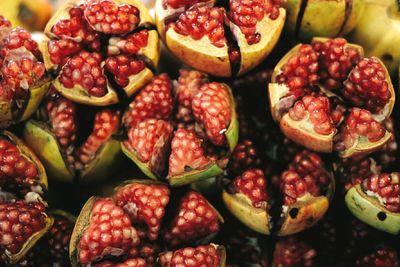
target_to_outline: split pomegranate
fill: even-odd
[[[37,116],[26,123],[23,134],[26,141],[36,153],[45,163],[49,175],[55,179],[62,181],[72,181],[77,178],[82,182],[86,182],[95,179],[100,179],[107,176],[112,168],[106,168],[108,166],[116,167],[118,154],[120,156],[119,142],[114,138],[120,128],[120,111],[110,108],[97,109],[77,104],[63,97],[52,87],[41,106],[40,111]],[[82,114],[91,114],[83,119]],[[105,168],[99,173],[97,172],[98,168]],[[51,153],[45,152],[47,147]],[[92,130],[87,126],[92,125]]]
[[[218,2],[200,0],[194,1],[178,0],[157,0],[155,10],[157,27],[166,45],[175,56],[191,67],[210,74],[223,77],[229,77],[242,74],[257,66],[266,58],[277,42],[283,27],[286,13],[281,4],[280,0],[251,1],[243,0],[232,0],[225,6],[218,6]]]
[[[190,248],[182,247],[187,244],[192,244],[196,242],[203,242],[210,236],[217,233],[220,228],[221,218],[217,211],[207,201],[201,194],[190,190],[180,201],[178,206],[170,205],[170,190],[167,185],[146,180],[130,180],[116,188],[116,192],[112,198],[93,198],[89,199],[78,218],[71,240],[71,265],[116,266],[155,266],[156,262],[169,262],[171,258],[166,256],[173,252],[165,252],[172,248],[181,247],[171,254],[173,262],[179,263],[179,258],[188,257],[188,261],[196,260],[200,262],[216,264],[225,257],[222,253],[221,248],[212,244],[196,248],[195,257],[189,252]],[[172,214],[166,215],[166,210],[171,208]],[[163,246],[156,245],[155,240],[162,242]]]
[[[124,125],[127,130],[128,138],[122,144],[122,149],[126,155],[134,161],[147,176],[154,179],[161,179],[165,177],[171,185],[183,185],[199,180],[217,176],[227,164],[227,157],[226,152],[220,153],[219,150],[233,150],[237,142],[237,123],[233,97],[228,86],[222,83],[210,82],[204,74],[191,70],[181,70],[178,82],[173,84],[166,73],[157,76],[139,92],[130,104],[123,118]],[[173,105],[177,102],[178,108]],[[176,125],[177,130],[173,131]]]
[[[151,29],[152,20],[144,5],[135,0],[120,1],[108,0],[97,0],[93,1],[83,1],[74,4],[66,3],[55,13],[47,25],[45,31],[46,36],[40,46],[43,51],[46,68],[53,71],[58,75],[54,83],[55,88],[66,98],[78,103],[101,106],[117,103],[124,96],[130,96],[153,76],[152,69],[158,64],[158,36],[156,31]]]
[[[264,234],[268,234],[287,235],[299,232],[310,227],[323,217],[328,208],[334,184],[332,180],[332,176],[325,167],[321,157],[316,153],[304,150],[295,154],[291,163],[280,174],[273,178],[265,177],[264,172],[260,169],[245,169],[242,174],[231,181],[223,195],[224,204],[233,215],[251,229]]]
[[[273,266],[280,266],[284,267],[297,266],[311,267],[316,266],[316,251],[310,246],[294,237],[290,237],[283,239],[279,240],[276,245],[273,257]]]
[[[0,127],[5,128],[28,118],[36,109],[48,88],[48,79],[42,57],[42,55],[38,48],[38,44],[32,37],[28,31],[20,27],[13,29],[10,22],[0,15],[1,22],[0,27],[0,99],[2,107],[0,111]]]
[[[387,131],[383,122],[391,114],[395,99],[395,95],[389,74],[381,61],[375,57],[363,58],[362,48],[356,45],[347,43],[345,39],[340,38],[332,39],[315,38],[311,44],[300,44],[288,52],[276,66],[269,88],[270,107],[273,119],[279,123],[281,129],[286,136],[297,143],[317,152],[329,153],[336,150],[340,157],[349,157],[357,155],[370,153],[377,150],[390,140],[392,134]]]

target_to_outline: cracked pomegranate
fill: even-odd
[[[210,82],[204,74],[191,70],[181,70],[177,83],[172,83],[167,74],[161,74],[157,76],[139,92],[130,104],[124,115],[123,121],[128,134],[127,139],[122,144],[122,149],[127,156],[134,161],[147,176],[154,179],[161,179],[166,177],[171,185],[184,185],[195,181],[217,176],[227,164],[226,153],[218,154],[213,152],[227,148],[232,151],[236,144],[238,127],[234,110],[235,104],[228,86],[222,83]],[[177,103],[178,109],[174,108]]]
[[[275,68],[269,88],[270,109],[274,120],[278,122],[282,131],[289,139],[314,151],[328,153],[335,151],[343,158],[374,152],[388,142],[391,137],[391,133],[385,129],[384,120],[389,117],[392,111],[395,99],[395,95],[389,74],[381,61],[375,57],[363,58],[362,47],[349,43],[343,38],[330,39],[314,38],[311,44],[300,44],[292,49],[280,61]]]
[[[46,26],[45,33],[47,37],[43,40],[40,47],[43,52],[46,68],[53,71],[58,75],[54,83],[55,88],[66,98],[79,103],[100,106],[114,104],[120,101],[121,96],[130,96],[134,93],[144,84],[151,79],[153,75],[152,71],[158,63],[158,33],[151,28],[152,20],[144,5],[137,1],[96,0],[62,5]]]
[[[166,45],[173,54],[187,65],[196,69],[216,76],[229,77],[243,74],[261,63],[269,54],[277,42],[283,27],[286,13],[281,4],[280,0],[253,1],[243,0],[231,0],[225,5],[212,1],[198,0],[194,1],[178,0],[157,0],[155,10],[157,27]]]

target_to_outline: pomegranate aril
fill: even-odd
[[[48,51],[50,58],[51,62],[55,64],[59,64],[64,65],[68,60],[68,58],[78,53],[82,49],[81,44],[67,39],[62,39],[60,40],[50,40],[48,43]]]
[[[376,174],[372,175],[363,181],[362,188],[368,193],[374,193],[371,195],[375,195],[389,211],[394,212],[400,212],[400,188],[399,173],[394,173],[390,174],[386,173]]]
[[[371,176],[375,173],[380,171],[379,167],[374,165],[374,161],[370,158],[361,156],[357,157],[358,156],[342,160],[343,175],[345,186],[345,190],[349,190],[353,186],[360,184],[367,178]]]
[[[296,97],[303,96],[305,92],[310,90],[310,87],[318,83],[320,78],[318,74],[319,68],[318,57],[318,53],[314,50],[312,46],[307,44],[304,44],[300,46],[298,53],[292,56],[283,67],[280,74],[278,75],[277,80],[280,83],[286,83],[290,90],[290,93]]]
[[[297,172],[300,176],[304,177],[310,174],[315,180],[319,186],[325,186],[329,184],[329,177],[327,173],[324,168],[322,159],[319,155],[313,152],[307,150],[303,150],[295,155],[292,162],[289,166],[289,170],[293,170]]]
[[[63,67],[60,73],[58,78],[63,86],[71,89],[78,85],[88,92],[91,96],[98,97],[104,96],[107,91],[107,83],[106,78],[103,73],[103,70],[101,66],[102,58],[100,54],[95,52],[94,53],[90,53],[86,51],[82,51],[82,52],[75,56],[71,57]]]
[[[105,67],[109,72],[115,76],[115,80],[117,84],[123,87],[127,86],[129,83],[129,77],[133,75],[137,74],[147,67],[142,60],[132,58],[126,55],[120,55],[106,58]]]
[[[133,150],[137,153],[140,160],[144,162],[149,162],[154,155],[155,146],[160,143],[167,144],[172,137],[173,130],[173,126],[169,122],[162,120],[153,119],[149,119],[139,123],[134,127],[130,128],[128,132],[128,141],[125,141],[125,145],[129,148]]]
[[[67,220],[67,219],[56,216],[53,224],[49,231],[46,235],[46,241],[48,245],[50,254],[55,259],[64,260],[68,260],[69,254],[69,245],[74,225],[72,222]]]
[[[137,8],[131,5],[126,4],[122,4],[118,5],[113,1],[107,0],[102,0],[98,1],[90,1],[86,3],[86,7],[84,10],[84,14],[85,18],[88,23],[94,30],[107,34],[124,34],[133,31],[138,25],[140,21],[139,12]]]
[[[298,266],[309,267],[316,266],[316,257],[317,255],[315,250],[305,243],[299,240],[294,237],[290,237],[278,241],[275,247],[275,250],[273,256],[273,262],[274,266],[283,266],[281,267]]]
[[[183,7],[188,7],[195,4],[203,2],[207,2],[207,0],[163,0],[163,4],[164,8],[170,7],[176,9]]]
[[[49,119],[52,130],[58,140],[59,144],[66,149],[72,146],[75,142],[77,138],[77,130],[76,109],[76,105],[71,101],[53,92],[55,91],[54,86],[50,89],[52,93],[48,99],[46,99],[45,105],[46,109]]]
[[[73,7],[69,10],[70,19],[62,19],[57,22],[52,28],[52,33],[58,37],[62,39],[72,39],[87,44],[94,51],[98,51],[101,45],[100,42],[100,34],[90,28],[88,24],[84,18],[84,5],[81,5]]]
[[[110,38],[108,42],[107,51],[108,55],[117,55],[122,53],[125,54],[129,55],[133,55],[137,54],[140,50],[142,48],[146,47],[148,43],[148,34],[149,36],[148,30],[143,30],[141,31],[136,33],[130,34],[125,37],[114,37]]]
[[[95,200],[92,209],[88,228],[83,233],[78,245],[78,254],[79,263],[85,265],[97,260],[111,255],[115,256],[119,256],[127,253],[132,247],[136,247],[139,243],[139,237],[134,227],[132,227],[132,223],[128,215],[109,198]]]
[[[165,208],[169,201],[170,192],[167,186],[154,184],[143,184],[135,183],[133,184],[127,185],[117,191],[115,197],[116,204],[124,209],[126,213],[130,216],[132,221],[136,227],[142,228],[148,240],[157,240],[163,218],[165,213]]]
[[[257,23],[262,20],[265,16],[269,16],[269,18],[275,20],[279,16],[280,0],[234,0],[230,2],[230,8],[229,17],[240,29],[243,34],[244,34],[248,44],[251,45],[259,42],[261,38],[260,34],[256,32],[257,28]]]
[[[17,201],[10,203],[0,203],[0,251],[3,249],[7,250],[9,253],[14,254],[18,253],[30,237],[41,230],[45,227],[45,213],[44,215],[45,207],[43,203],[27,203],[23,201]]]
[[[166,243],[174,247],[181,245],[190,243],[218,232],[220,227],[220,224],[217,212],[214,209],[201,194],[190,190],[181,200],[175,216],[170,226],[163,236]]]
[[[384,67],[377,58],[372,57],[362,59],[350,73],[348,78],[344,84],[344,96],[356,106],[361,108],[365,108],[373,112],[380,112],[390,100],[391,94]]]
[[[373,117],[370,111],[363,109],[357,108],[353,108],[348,116],[344,122],[339,133],[335,138],[335,150],[342,151],[353,146],[357,139],[361,136],[367,137],[370,142],[376,142],[383,138],[386,132],[386,131],[382,124],[376,121]]]
[[[356,261],[355,264],[356,267],[399,267],[400,265],[400,261],[398,255],[398,254],[395,249],[394,249],[390,247],[384,246],[377,249],[371,253]]]
[[[185,36],[189,36],[195,40],[199,40],[206,36],[214,46],[218,47],[222,47],[226,46],[226,42],[224,28],[224,19],[225,13],[224,9],[215,7],[210,7],[206,5],[199,6],[193,6],[180,15],[177,21],[169,25],[178,33]]]
[[[229,126],[231,118],[231,100],[227,88],[222,84],[214,82],[203,85],[193,99],[192,104],[192,108],[193,114],[198,122],[205,128],[206,134],[210,141],[215,145],[220,146],[226,144],[226,139],[224,135],[225,132]]]
[[[162,74],[155,77],[146,87],[142,89],[129,106],[129,110],[125,113],[124,117],[124,121],[125,127],[129,128],[133,127],[138,123],[143,120],[151,118],[160,119],[168,119],[172,111],[173,107],[172,83],[167,74]]]
[[[1,54],[2,57],[5,57],[8,51],[22,47],[24,47],[33,54],[36,58],[41,58],[41,53],[38,47],[38,46],[37,42],[33,40],[31,34],[26,30],[20,27],[16,27],[18,28],[13,29],[9,34],[4,40],[3,46],[0,54]]]
[[[193,170],[199,170],[205,167],[211,162],[205,154],[203,146],[202,141],[193,131],[181,128],[176,131],[174,136],[171,142],[171,153],[169,159],[169,169],[168,176],[172,176],[184,174],[185,172]]]
[[[308,117],[312,124],[315,132],[322,135],[328,135],[332,133],[335,129],[332,120],[330,116],[331,112],[330,103],[328,97],[322,96],[318,96],[306,95],[300,100],[295,103],[293,107],[289,110],[289,114],[290,118],[297,121],[302,120]]]
[[[194,97],[199,91],[201,86],[205,84],[208,81],[206,75],[198,71],[192,70],[181,69],[179,72],[180,76],[179,77],[177,86],[175,88],[175,92],[178,104],[178,108],[176,117],[177,119],[186,123],[192,122],[194,119],[191,108],[192,101]]]
[[[314,196],[320,196],[320,188],[317,182],[316,178],[312,177],[311,175],[307,175],[302,178],[297,172],[290,170],[284,172],[281,176],[281,183],[280,187],[282,192],[284,196],[283,201],[284,205],[290,205],[296,203],[297,199],[300,198],[308,193]]]
[[[269,199],[269,195],[267,194],[267,190],[266,179],[262,170],[258,169],[251,169],[246,171],[242,174],[234,179],[230,188],[233,192],[237,193],[241,193],[247,196],[251,201],[254,207],[259,208],[266,204],[267,200]]]
[[[346,40],[342,38],[336,38],[323,42],[317,42],[313,43],[314,49],[319,53],[320,73],[321,79],[327,89],[333,90],[341,88],[343,81],[347,78],[349,73],[353,67],[357,64],[360,59],[360,54],[355,48],[349,47]]]
[[[160,266],[165,267],[195,266],[199,266],[216,267],[220,266],[220,256],[218,250],[212,245],[206,245],[202,246],[199,246],[195,248],[191,247],[187,247],[177,250],[173,252],[166,252],[160,256]]]
[[[229,164],[229,171],[234,174],[238,174],[253,167],[260,167],[261,163],[261,160],[258,155],[257,150],[254,143],[251,139],[244,139],[237,144],[232,154]]]
[[[111,136],[117,132],[119,128],[120,122],[120,112],[107,109],[97,112],[94,121],[93,131],[79,149],[76,156],[78,160],[75,165],[76,169],[81,169],[85,165],[92,161],[100,147],[111,138]]]
[[[21,153],[17,146],[5,139],[0,139],[0,187],[7,188],[5,189],[16,187],[18,191],[24,191],[24,188],[28,188],[31,186],[37,186],[39,178],[38,174],[38,170],[34,163],[27,158],[23,155]]]
[[[121,263],[116,263],[109,261],[105,261],[97,264],[91,265],[94,267],[147,267],[146,260],[142,258],[136,258],[132,259],[128,259]]]

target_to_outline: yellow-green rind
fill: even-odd
[[[148,163],[145,163],[141,161],[138,157],[136,152],[130,150],[124,143],[125,142],[121,142],[121,149],[124,154],[137,165],[142,172],[148,177],[154,180],[158,180],[157,176],[151,171]]]
[[[94,204],[97,199],[97,197],[92,197],[87,200],[87,201],[81,210],[80,214],[78,216],[73,230],[72,233],[69,245],[69,252],[70,262],[72,267],[78,267],[80,266],[78,256],[79,258],[78,251],[78,244],[85,230],[89,227],[92,209],[92,208]]]
[[[226,265],[226,261],[227,255],[225,247],[222,245],[220,245],[212,243],[210,244],[217,248],[218,253],[220,257],[220,261],[219,262],[218,267],[225,267]]]
[[[6,136],[13,144],[15,144],[23,156],[28,158],[36,167],[39,177],[39,181],[41,185],[45,187],[45,189],[48,189],[48,181],[46,171],[42,163],[31,148],[26,145],[23,141],[9,131],[3,131],[2,134]]]
[[[169,181],[170,186],[176,187],[185,185],[190,184],[194,182],[205,180],[214,177],[221,175],[223,173],[223,169],[215,162],[213,162],[210,164],[203,169],[186,171],[182,174],[167,177],[168,182]]]
[[[116,140],[111,137],[111,138],[101,145],[101,146],[96,153],[95,157],[88,164],[84,166],[84,169],[80,172],[79,177],[79,182],[83,184],[86,183],[91,183],[97,181],[106,179],[112,173],[118,170],[123,160],[124,155],[121,150],[120,142]]]
[[[269,235],[270,234],[269,219],[269,215],[266,209],[259,208],[255,208],[250,202],[247,197],[240,193],[234,194],[230,194],[224,190],[222,194],[222,198],[226,208],[239,220],[248,227],[253,230],[257,232],[262,234]]]
[[[71,182],[75,179],[75,175],[71,169],[67,165],[62,154],[61,155],[61,150],[57,141],[52,133],[44,123],[40,123],[32,119],[25,123],[22,134],[24,140],[39,157],[45,166],[49,176],[56,180],[64,182]]]
[[[8,260],[7,261],[11,264],[15,264],[22,259],[37,242],[47,233],[53,224],[54,222],[54,218],[46,215],[45,222],[45,227],[39,231],[32,234],[22,247],[18,253],[14,254],[9,253],[6,249],[5,254]]]
[[[348,191],[345,196],[345,202],[348,208],[352,214],[360,220],[369,225],[375,228],[388,233],[396,235],[400,233],[400,213],[396,213],[389,211],[379,203],[379,201],[368,195],[363,191],[360,185],[356,185],[349,190]],[[379,219],[379,214],[387,215],[384,220]]]
[[[233,152],[238,142],[239,136],[239,124],[237,119],[236,106],[234,97],[231,89],[228,85],[224,84],[224,85],[227,89],[229,96],[230,100],[231,112],[231,120],[229,126],[227,130],[224,134],[227,140],[228,145],[230,152]]]
[[[315,197],[308,195],[300,199],[293,205],[288,206],[284,216],[285,220],[280,229],[277,233],[278,236],[285,236],[294,234],[305,230],[316,224],[319,220],[323,218],[329,207],[329,199],[325,196],[321,196]],[[297,209],[298,211],[295,217],[290,216],[290,210]]]

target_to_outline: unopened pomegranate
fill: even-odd
[[[152,19],[146,8],[140,1],[132,0],[121,1],[113,0],[101,0],[89,1],[83,0],[66,2],[52,17],[46,27],[45,32],[46,36],[42,41],[40,47],[43,52],[46,68],[58,74],[53,84],[61,95],[75,102],[97,106],[104,106],[116,103],[125,98],[130,96],[152,78],[154,69],[158,63],[158,35],[152,26]]]
[[[252,229],[263,234],[282,235],[288,235],[302,231],[310,227],[322,218],[328,208],[334,189],[334,183],[332,180],[332,174],[327,170],[321,157],[316,153],[304,150],[294,155],[292,162],[275,178],[266,177],[262,169],[249,168],[230,182],[223,194],[224,203],[227,208],[233,215],[247,226]]]
[[[281,129],[286,136],[297,143],[317,152],[330,153],[335,150],[342,158],[363,154],[367,154],[377,150],[390,140],[392,134],[386,129],[384,120],[388,118],[392,111],[395,99],[394,89],[389,75],[384,65],[378,58],[372,57],[364,58],[362,47],[348,43],[345,39],[341,38],[332,39],[314,38],[311,44],[299,44],[288,52],[276,66],[273,74],[272,81],[269,85],[269,92],[270,108],[273,119],[279,123]]]
[[[167,74],[161,74],[157,76],[138,93],[130,104],[122,119],[127,132],[127,139],[122,144],[122,149],[127,156],[134,161],[147,176],[154,179],[162,179],[166,177],[170,184],[175,186],[187,184],[200,180],[216,176],[222,173],[223,169],[227,164],[227,157],[236,145],[238,137],[238,127],[236,118],[235,105],[230,88],[225,84],[209,81],[205,74],[192,70],[182,69],[176,84],[172,82]]]
[[[281,0],[255,0],[251,1],[241,0],[231,0],[224,5],[215,1],[199,0],[195,1],[169,0],[157,0],[155,10],[157,27],[164,42],[171,52],[186,64],[196,69],[216,76],[227,77],[244,74],[262,62],[268,55],[278,41],[286,16],[286,11],[281,6]]]
[[[28,121],[25,125],[23,133],[24,139],[44,162],[48,172],[51,177],[60,181],[73,181],[88,182],[107,177],[110,172],[117,166],[122,155],[119,142],[114,138],[120,129],[121,112],[115,108],[97,108],[80,105],[62,96],[52,87],[45,98],[39,109],[37,116]]]

